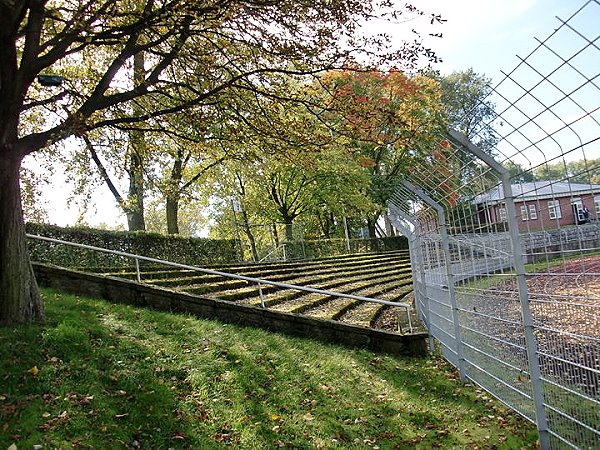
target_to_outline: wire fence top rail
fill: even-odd
[[[28,238],[66,245],[78,248],[106,253],[133,259],[136,261],[144,261],[189,270],[200,272],[211,275],[221,276],[227,278],[242,280],[255,283],[259,286],[263,284],[270,285],[281,288],[295,290],[343,298],[380,304],[388,306],[400,307],[404,308],[408,311],[411,307],[410,304],[387,301],[369,297],[359,296],[297,285],[283,283],[266,279],[257,278],[209,269],[167,261],[149,257],[87,245],[60,240],[37,235],[27,234]],[[138,271],[139,278],[139,267],[135,266]]]

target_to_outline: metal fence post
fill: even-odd
[[[516,221],[517,215],[511,184],[510,175],[507,169],[472,143],[461,133],[451,130],[450,135],[454,141],[472,153],[480,159],[499,175],[501,179],[512,250],[523,323],[529,370],[536,416],[536,423],[542,450],[550,449],[550,439],[544,403],[544,396],[538,355],[537,342],[533,332],[534,328],[530,307],[524,260],[524,254],[518,225]]]
[[[509,174],[505,169],[501,174],[506,208],[507,210],[509,229],[516,273],[518,289],[522,315],[532,389],[536,415],[536,423],[542,450],[550,449],[550,440],[544,402],[544,396],[538,356],[537,342],[533,330],[533,322],[529,302],[527,283],[525,273],[524,254],[521,239],[516,221],[516,212]]]
[[[415,308],[417,313],[417,317],[424,316],[429,337],[429,343],[430,349],[434,349],[434,339],[430,329],[431,325],[431,319],[429,298],[427,294],[427,290],[425,278],[425,272],[423,260],[423,251],[421,237],[417,222],[407,214],[398,208],[394,208],[394,213],[413,226],[413,230],[403,224],[399,221],[396,221],[392,224],[399,229],[408,238],[409,251],[413,275],[413,290],[415,298]],[[421,310],[421,300],[424,307],[424,311]]]
[[[466,377],[464,351],[462,342],[458,309],[456,298],[454,275],[452,268],[451,255],[449,241],[445,216],[443,207],[422,190],[407,181],[403,181],[402,184],[429,205],[434,208],[437,214],[439,223],[440,235],[442,242],[442,249],[444,254],[447,282],[448,295],[452,312],[452,317],[458,362],[458,366],[460,377],[462,382],[466,382]]]

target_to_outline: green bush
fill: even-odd
[[[162,235],[155,233],[100,230],[81,227],[60,227],[52,225],[28,223],[26,227],[27,233],[97,247],[190,265],[224,264],[237,261],[235,241],[197,238],[187,238],[171,235]],[[33,239],[29,239],[28,244],[32,260],[61,266],[90,268],[99,267],[130,267],[135,264],[130,258],[104,253]]]
[[[286,257],[290,259],[301,258],[315,258],[339,255],[348,253],[348,247],[345,239],[322,239],[324,240],[296,241],[286,243]],[[402,236],[366,239],[350,239],[350,253],[367,253],[389,251],[395,250],[408,249],[408,241],[406,237]]]

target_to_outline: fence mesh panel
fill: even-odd
[[[415,168],[393,196],[388,208],[395,227],[408,236],[414,276],[415,301],[419,316],[447,359],[459,369],[462,378],[472,380],[537,425],[542,448],[600,448],[600,107],[598,27],[589,23],[600,23],[600,2],[588,1],[568,19],[560,20],[555,30],[544,40],[537,40],[532,51],[494,86],[485,102],[495,106],[490,119],[478,122],[476,127],[441,133],[421,148],[411,149]]]

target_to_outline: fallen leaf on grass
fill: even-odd
[[[52,428],[57,424],[66,420],[68,416],[67,411],[64,411],[56,417],[47,421],[47,422],[37,427],[41,430],[46,431]],[[49,417],[50,415],[46,416]]]
[[[39,370],[37,366],[33,366],[28,372],[32,374],[33,376],[37,376],[39,372]]]
[[[213,438],[216,442],[221,443],[225,442],[230,439],[231,435],[228,433],[215,433],[213,436]]]
[[[422,433],[424,434],[418,434],[414,436],[411,440],[411,443],[417,443],[423,440],[426,436],[426,434]]]

